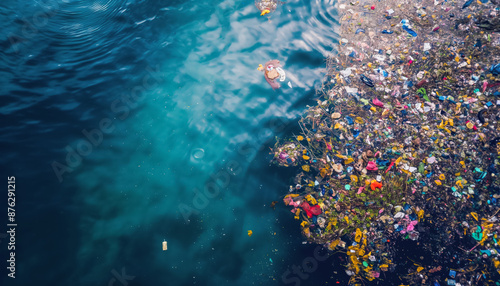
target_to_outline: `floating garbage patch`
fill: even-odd
[[[407,285],[500,285],[500,182],[499,178],[500,138],[500,1],[382,1],[337,2],[341,20],[341,39],[334,56],[327,59],[327,73],[315,105],[308,108],[298,123],[302,133],[285,140],[278,140],[273,149],[273,163],[280,166],[297,168],[297,174],[283,200],[308,241],[322,245],[332,251],[342,250],[347,254],[346,273],[351,276],[350,285],[383,278],[389,272],[408,273],[400,279]],[[395,263],[395,241],[410,240],[432,256],[428,264],[418,260],[401,266]]]

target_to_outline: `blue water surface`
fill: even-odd
[[[7,0],[0,3],[1,31],[0,76],[2,84],[0,114],[0,138],[2,175],[16,177],[17,221],[16,280],[2,274],[2,285],[159,285],[267,285],[324,283],[337,281],[330,260],[320,262],[312,274],[300,277],[286,272],[314,254],[315,246],[303,245],[298,224],[281,202],[295,170],[284,170],[269,166],[274,137],[298,133],[296,122],[306,107],[315,103],[316,91],[325,73],[325,60],[337,40],[338,19],[333,1],[288,1],[267,17],[262,17],[252,1],[155,1],[109,0],[83,1],[71,0],[17,1]],[[273,58],[283,62],[287,77],[280,90],[273,91],[256,67]],[[8,255],[5,237],[0,237],[0,262]],[[162,251],[163,240],[168,241],[168,251]],[[7,216],[2,214],[2,230],[6,223]],[[278,200],[275,211],[269,204]]]

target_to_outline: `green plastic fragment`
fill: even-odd
[[[418,169],[419,173],[422,174],[424,173],[425,169],[425,164],[422,162],[420,162]]]

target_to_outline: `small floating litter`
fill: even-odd
[[[162,248],[164,252],[165,251],[168,249],[167,244],[168,243],[164,240],[162,244]]]
[[[281,82],[285,81],[286,77],[285,71],[280,67],[277,67],[276,70],[278,73],[280,77],[279,79]]]

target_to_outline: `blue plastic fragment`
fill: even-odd
[[[491,251],[489,250],[480,250],[481,253],[486,254],[489,256],[491,256]]]
[[[348,125],[352,125],[354,123],[353,119],[349,116],[346,116],[345,119],[347,120],[348,124]]]
[[[413,87],[413,82],[412,81],[408,81],[407,85],[409,86],[407,87]]]
[[[407,32],[414,37],[417,37],[417,33],[411,29],[409,28],[407,27],[409,26],[403,25],[402,28]]]
[[[490,107],[494,104],[492,102],[488,102],[485,104],[489,107]]]
[[[377,159],[376,161],[377,165],[385,166],[389,164],[390,161],[389,160],[385,160]]]
[[[455,278],[456,274],[456,271],[450,270],[449,272],[449,276],[452,278]]]
[[[390,30],[383,30],[382,33],[385,34],[393,34],[394,32]]]
[[[495,164],[491,164],[488,168],[488,171],[491,173],[496,173],[496,171]]]
[[[354,51],[352,51],[349,55],[349,56],[354,58],[356,56],[356,52]]]
[[[490,71],[494,76],[495,74],[495,76],[500,74],[500,63],[499,63],[495,65],[493,65],[491,66]]]
[[[358,28],[355,33],[355,34],[364,33],[365,33],[365,30],[361,28]]]
[[[444,96],[439,96],[439,100],[442,101],[443,101],[447,98]]]
[[[474,1],[475,0],[467,0],[469,1],[465,2],[462,8],[463,9],[464,9],[470,6]]]
[[[480,39],[477,39],[476,44],[473,46],[476,47],[481,48],[482,47],[482,43]]]

